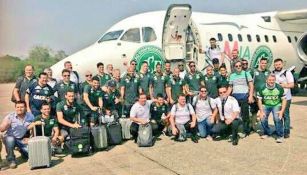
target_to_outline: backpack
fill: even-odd
[[[138,137],[137,138],[137,143],[139,147],[149,147],[153,146],[153,140],[152,131],[152,127],[150,123],[149,123],[145,125],[139,125]]]
[[[196,96],[195,102],[193,99],[193,104],[192,105],[195,111],[196,108],[196,105],[199,99],[199,96]],[[207,97],[208,99],[209,106],[211,110],[212,113],[213,111],[213,109],[211,103],[211,98],[209,97]]]

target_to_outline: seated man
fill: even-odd
[[[203,86],[202,85],[199,89],[199,95],[195,97],[194,96],[193,102],[192,104],[195,110],[198,124],[198,129],[200,136],[200,137],[205,138],[208,140],[212,140],[211,134],[211,130],[218,111],[216,107],[216,104],[214,99],[208,96],[207,95],[207,89]]]
[[[156,99],[157,97],[157,101],[151,104],[150,108],[151,118],[151,122],[153,125],[154,130],[156,130],[159,132],[164,131],[165,134],[167,127],[169,124],[169,110],[167,105],[166,105],[162,94],[157,94]],[[163,118],[161,117],[164,116]]]
[[[178,103],[174,104],[171,110],[170,118],[170,122],[172,127],[172,134],[176,136],[176,140],[181,141],[182,141],[186,140],[186,136],[184,133],[186,129],[192,133],[191,139],[194,143],[198,143],[197,131],[196,124],[196,116],[193,108],[191,104],[187,103],[186,102],[186,98],[184,94],[180,94],[178,99]],[[177,138],[180,138],[180,136],[184,137],[183,140]]]
[[[139,125],[145,125],[149,123],[150,121],[150,105],[151,105],[149,101],[147,101],[147,97],[146,94],[141,93],[138,100],[132,107],[130,113],[130,118],[132,121],[132,123],[130,129],[131,134],[136,142],[137,140],[138,135]]]
[[[81,126],[78,122],[78,117],[80,114],[81,107],[74,101],[75,94],[73,90],[67,90],[65,94],[65,100],[64,100],[60,102],[56,105],[57,117],[58,121],[60,125],[60,133],[63,138],[66,139],[66,138],[69,134],[69,129],[72,128],[80,128]],[[81,124],[85,124],[85,120],[81,121]]]
[[[215,99],[218,109],[219,109],[220,121],[214,125],[211,131],[214,135],[224,133],[231,129],[232,133],[232,144],[237,146],[239,138],[238,135],[238,130],[239,126],[242,122],[242,120],[239,116],[240,112],[240,108],[238,102],[234,97],[230,96],[228,96],[227,91],[227,87],[219,87],[218,91],[219,95],[219,97]]]
[[[10,168],[16,168],[17,166],[14,151],[16,145],[19,149],[23,157],[28,158],[28,152],[27,148],[28,136],[29,136],[27,128],[34,119],[34,117],[31,113],[27,113],[26,110],[26,105],[24,101],[19,101],[15,103],[15,110],[16,112],[8,114],[3,120],[0,126],[0,130],[1,132],[5,132],[6,130],[6,133],[3,139],[4,144],[6,148],[7,156],[7,160],[9,163]]]
[[[33,123],[31,123],[28,127],[29,130],[33,129],[35,126],[36,130],[36,135],[38,136],[42,135],[41,125],[43,124],[44,126],[44,134],[51,139],[52,147],[54,148],[60,146],[60,144],[64,141],[63,137],[60,136],[59,133],[58,121],[52,116],[50,115],[51,109],[51,107],[49,103],[43,103],[41,107],[41,115],[36,116]]]
[[[85,117],[86,115],[86,118],[90,118],[90,126],[93,126],[98,123],[98,113],[97,113],[99,108],[102,108],[103,104],[103,100],[102,99],[103,93],[100,87],[99,79],[98,77],[94,77],[92,80],[92,84],[85,87],[84,90],[83,95],[83,99],[85,103],[86,108],[84,114]],[[87,121],[86,123],[88,123]]]

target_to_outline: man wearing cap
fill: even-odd
[[[103,101],[102,99],[103,93],[100,87],[99,79],[98,77],[94,77],[92,80],[92,84],[84,88],[83,97],[83,99],[86,105],[85,114],[83,115],[88,116],[85,118],[89,118],[90,124],[92,126],[96,124],[97,124],[98,118],[98,111],[99,107],[101,110],[103,106]]]
[[[100,86],[101,87],[103,87],[106,83],[107,81],[111,79],[111,76],[108,74],[104,72],[104,64],[100,62],[98,63],[97,64],[98,74],[94,76],[99,78]]]
[[[118,119],[119,117],[119,112],[121,108],[120,103],[120,97],[121,97],[120,93],[118,89],[116,89],[116,82],[115,80],[111,80],[107,82],[107,87],[105,91],[104,90],[103,99],[103,104],[104,108],[111,110],[112,115],[114,115],[115,119]]]

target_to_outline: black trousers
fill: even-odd
[[[185,122],[184,127],[186,131],[191,133],[194,138],[197,134],[197,122],[195,126],[195,127],[192,128],[190,124],[192,121],[190,121],[186,123]],[[176,136],[176,138],[179,137],[179,133],[180,134],[179,132]],[[178,131],[180,132],[179,129]],[[176,125],[178,125],[177,123]]]
[[[243,122],[243,129],[245,134],[249,134],[250,132],[250,123],[251,123],[249,115],[249,105],[247,100],[238,100],[239,105],[241,109],[241,115]]]
[[[233,120],[231,124],[227,125],[224,121],[220,121],[220,122],[214,125],[211,131],[213,135],[222,134],[220,135],[229,134],[230,129],[232,134],[232,138],[233,140],[237,139],[238,135],[238,129],[241,123],[242,123],[241,119],[236,119],[234,120]]]

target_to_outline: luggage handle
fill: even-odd
[[[102,116],[103,116],[102,112],[102,108],[99,107],[97,110],[98,112],[98,116],[99,114],[98,119],[98,126],[102,126]]]
[[[41,124],[42,122],[41,126],[42,132],[42,136],[45,136],[44,129],[44,127],[45,123],[43,119],[41,119]],[[33,128],[34,133],[34,137],[38,136],[36,134],[36,124]]]
[[[126,114],[125,116],[124,113],[124,102],[122,105],[122,109],[121,118],[127,118]]]

